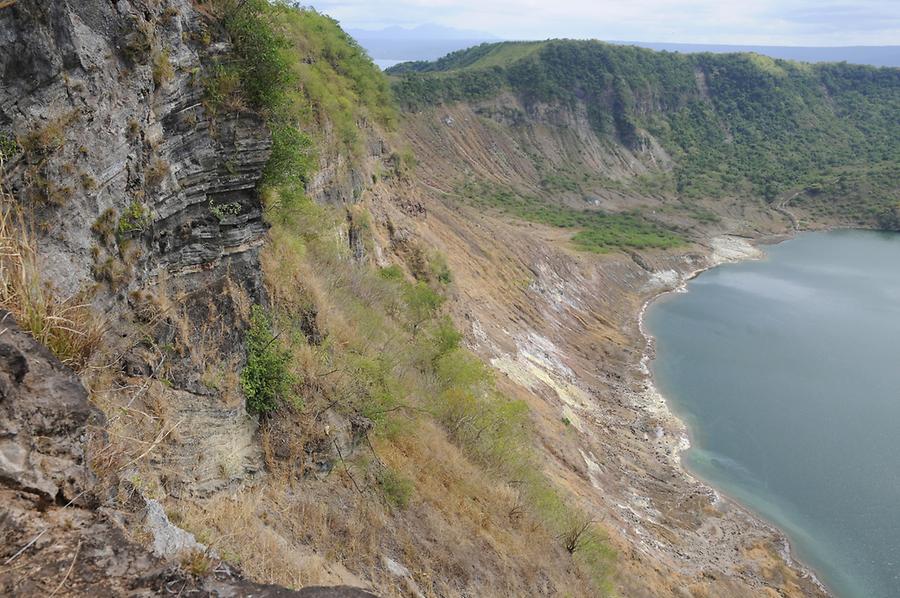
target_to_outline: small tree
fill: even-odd
[[[271,412],[277,407],[279,401],[289,392],[294,380],[288,368],[291,353],[280,346],[277,337],[273,335],[271,319],[262,307],[257,305],[252,308],[251,325],[247,333],[246,341],[247,364],[240,374],[240,382],[246,396],[248,412],[264,414]]]
[[[878,224],[883,230],[900,231],[900,204],[895,204],[881,210],[876,216]]]
[[[583,519],[573,521],[565,532],[560,537],[567,552],[573,554],[588,544],[593,540],[591,532],[594,521],[591,519]]]

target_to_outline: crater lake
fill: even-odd
[[[721,266],[703,273],[688,284],[686,293],[671,293],[656,300],[647,311],[644,324],[655,339],[656,353],[651,368],[656,386],[691,432],[691,447],[682,456],[683,465],[696,476],[782,529],[790,540],[794,555],[814,570],[821,581],[840,598],[895,598],[900,596],[900,234],[865,231],[832,231],[805,234],[766,249],[766,259]]]

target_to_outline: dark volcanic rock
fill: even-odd
[[[0,311],[0,425],[0,484],[32,495],[42,503],[55,501],[64,503],[82,496],[91,487],[93,480],[89,470],[84,464],[83,446],[88,425],[101,426],[105,418],[88,400],[86,391],[72,372],[66,368],[47,350],[18,329],[7,312]]]
[[[0,13],[0,140],[16,139],[20,149],[6,164],[4,183],[34,216],[44,277],[65,297],[88,291],[96,309],[105,313],[119,339],[109,338],[108,351],[121,356],[119,369],[130,382],[165,375],[172,389],[166,401],[183,424],[176,440],[154,452],[154,458],[172,463],[171,491],[204,495],[261,470],[261,460],[253,435],[257,428],[241,407],[226,406],[201,380],[209,360],[198,356],[201,348],[232,370],[241,364],[249,304],[266,303],[259,258],[266,231],[257,186],[271,151],[270,134],[259,115],[239,105],[213,106],[207,101],[204,81],[231,49],[225,32],[187,0],[59,0],[20,0]],[[223,439],[240,444],[234,466],[223,473],[220,456]],[[157,299],[152,313],[142,318],[136,311],[143,296],[170,299],[166,310]],[[137,332],[135,320],[148,327]]]

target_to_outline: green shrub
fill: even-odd
[[[248,412],[259,414],[270,413],[276,409],[280,401],[286,398],[294,382],[294,378],[288,368],[291,358],[290,352],[282,348],[272,331],[271,319],[261,306],[256,305],[252,309],[250,327],[246,336],[246,347],[247,363],[240,375],[240,383],[246,397]]]
[[[414,489],[413,481],[399,474],[390,468],[384,467],[377,472],[377,481],[385,499],[389,505],[403,510],[408,504]]]
[[[894,205],[886,207],[879,211],[876,216],[876,219],[880,227],[885,230],[896,231],[900,231],[900,204],[894,204]]]
[[[444,255],[435,251],[430,257],[429,264],[433,279],[444,285],[448,285],[452,283],[453,279],[451,271]]]
[[[0,164],[1,164],[9,160],[20,151],[19,145],[14,138],[0,134]]]
[[[272,9],[267,0],[245,0],[226,10],[224,24],[231,38],[244,92],[253,107],[261,110],[276,111],[285,101],[285,93],[294,80],[289,60],[284,51],[288,46],[286,40],[274,31],[267,16]]]
[[[296,126],[278,119],[273,119],[269,124],[272,136],[272,151],[264,171],[263,178],[266,185],[274,186],[294,184],[302,188],[308,183],[310,173],[314,172],[317,166],[317,157],[314,143],[310,136],[300,130]]]
[[[437,360],[459,347],[463,336],[456,328],[452,320],[448,315],[439,320],[435,325],[428,340],[434,351],[433,364]]]
[[[210,197],[208,204],[211,214],[221,223],[230,217],[238,216],[241,213],[242,207],[240,203],[236,202],[217,203]]]
[[[133,201],[119,219],[116,229],[116,235],[118,239],[122,239],[132,233],[143,231],[151,223],[152,219],[148,210],[139,201]],[[101,218],[108,218],[110,214],[106,213]]]
[[[222,22],[233,43],[233,56],[228,64],[217,64],[210,69],[211,73],[204,81],[206,103],[213,112],[225,107],[234,110],[240,108],[237,84],[248,105],[263,115],[272,134],[272,152],[264,172],[263,180],[266,185],[275,186],[293,184],[303,187],[317,164],[312,139],[300,130],[295,106],[298,81],[295,66],[300,59],[284,36],[274,25],[276,11],[294,9],[280,6],[274,7],[265,0],[252,0],[236,3],[232,0],[227,0],[221,10]]]
[[[382,277],[386,280],[397,281],[397,282],[405,280],[404,274],[401,268],[397,265],[393,265],[381,268],[379,272],[381,277]]]
[[[216,64],[210,68],[208,73],[203,77],[202,82],[204,93],[204,106],[209,113],[214,116],[223,108],[237,109],[243,105],[243,97],[241,93],[241,75],[233,65]]]
[[[399,152],[394,152],[390,155],[389,160],[393,174],[398,178],[402,180],[408,180],[417,165],[417,160],[412,150],[406,148]]]
[[[336,21],[309,8],[300,8],[284,2],[222,0],[219,13],[233,44],[233,55],[227,64],[216,65],[205,82],[207,102],[214,110],[229,102],[234,108],[234,81],[236,76],[249,106],[264,115],[272,135],[272,154],[264,174],[264,184],[270,186],[296,185],[303,188],[318,164],[313,136],[320,134],[326,121],[330,122],[343,146],[357,153],[362,150],[358,135],[358,122],[371,116],[385,126],[391,127],[396,117],[387,79],[352,38],[342,31]]]
[[[409,311],[410,321],[416,326],[429,319],[435,314],[438,308],[442,305],[444,298],[436,292],[424,282],[421,281],[414,284],[406,285],[404,292],[404,299]]]

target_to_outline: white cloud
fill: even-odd
[[[712,43],[803,45],[894,45],[900,43],[900,1],[895,0],[491,0],[335,0],[315,3],[316,8],[335,17],[346,27],[376,28],[391,25],[415,25],[428,22],[459,28],[480,30],[510,39],[537,39],[551,37],[592,37],[611,40]]]

